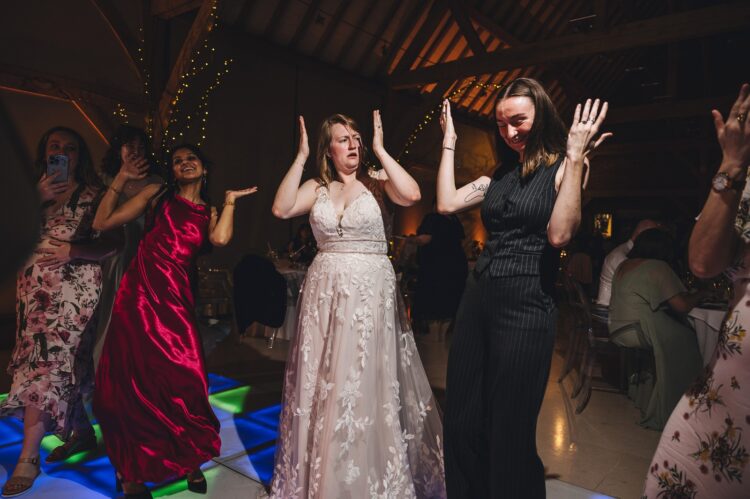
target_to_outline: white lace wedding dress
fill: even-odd
[[[394,270],[387,256],[387,242],[379,203],[368,189],[354,199],[339,219],[330,200],[327,188],[321,187],[310,215],[310,222],[320,251],[308,270],[299,299],[299,326],[290,351],[286,371],[278,445],[271,496],[277,498],[445,498],[441,419],[397,291]]]

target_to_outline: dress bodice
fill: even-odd
[[[182,197],[176,195],[165,200],[162,205],[161,212],[155,218],[153,228],[145,234],[141,243],[141,251],[145,254],[153,253],[166,258],[182,266],[190,265],[199,252],[205,245],[208,237],[208,227],[210,219],[210,211],[208,206],[193,203]]]
[[[488,239],[483,252],[478,259],[475,269],[478,273],[488,269],[492,276],[542,275],[549,279],[554,277],[559,260],[559,252],[548,243],[547,228],[556,199],[555,178],[563,159],[559,159],[556,163],[548,167],[541,167],[525,178],[521,178],[521,168],[518,164],[514,168],[499,170],[493,177],[487,190],[481,209],[482,221],[488,233]]]
[[[370,190],[366,189],[347,205],[341,214],[337,213],[330,197],[328,187],[322,186],[317,189],[317,198],[310,212],[310,223],[320,252],[345,253],[366,253],[387,254],[387,249],[386,233],[380,205]]]

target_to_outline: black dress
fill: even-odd
[[[467,259],[462,247],[462,241],[465,236],[462,224],[455,215],[446,216],[435,213],[426,214],[416,233],[431,235],[431,241],[418,249],[417,258],[418,269],[414,311],[414,319],[419,320],[453,320],[460,301],[468,272]]]
[[[482,220],[489,234],[486,246],[467,282],[457,316],[448,364],[444,429],[447,490],[449,498],[545,498],[544,468],[536,450],[536,422],[543,398],[553,351],[557,311],[553,297],[554,282],[559,262],[559,251],[550,245],[547,238],[547,227],[556,198],[555,177],[562,159],[549,167],[541,167],[522,180],[519,167],[498,170],[489,185],[482,206]]]

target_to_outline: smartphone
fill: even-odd
[[[52,155],[48,157],[47,166],[47,176],[50,177],[59,172],[61,173],[52,181],[55,183],[62,183],[68,181],[68,157],[65,155]]]

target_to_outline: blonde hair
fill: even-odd
[[[323,121],[320,131],[316,157],[319,169],[320,176],[319,181],[321,185],[325,186],[338,179],[338,175],[332,162],[329,155],[329,149],[332,139],[332,129],[334,125],[339,124],[352,130],[361,135],[360,130],[356,122],[351,118],[342,114],[334,114]],[[360,139],[359,152],[359,170],[364,169],[364,148]]]

